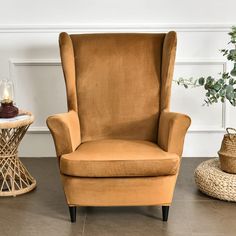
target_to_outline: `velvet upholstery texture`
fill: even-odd
[[[114,138],[123,139],[135,139],[146,140],[154,142],[157,137],[157,127],[159,114],[161,71],[161,62],[164,34],[139,35],[133,34],[103,34],[101,35],[72,35],[71,37],[74,48],[75,64],[77,80],[77,96],[81,129],[81,134],[82,142],[100,139],[110,139]]]
[[[80,145],[76,151],[62,156],[60,163],[60,169],[63,174],[81,177],[115,177],[156,176],[173,175],[177,173],[180,159],[179,156],[173,153],[168,153],[164,151],[155,144],[151,142],[138,140],[124,140],[112,139],[110,140],[102,140],[86,142]]]
[[[185,135],[191,122],[187,115],[169,112],[172,79],[173,75],[177,41],[175,31],[164,34],[93,34],[71,35],[61,33],[59,39],[61,58],[66,87],[68,109],[67,113],[50,116],[47,120],[47,124],[53,136],[61,174],[61,178],[68,206],[100,206],[171,205],[175,185],[179,170]]]
[[[137,206],[166,205],[170,205],[172,200],[177,175],[173,175],[154,177],[136,177],[128,178],[124,177],[108,178],[92,178],[67,176],[62,174],[61,177],[62,182],[67,200],[68,205],[73,206],[73,205],[84,206]]]

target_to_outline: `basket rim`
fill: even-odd
[[[227,157],[236,158],[236,155],[230,155],[227,153],[218,151],[218,155],[221,156]]]

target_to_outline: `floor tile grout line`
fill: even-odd
[[[85,227],[87,216],[87,209],[86,209],[84,218],[82,232],[82,236],[84,236],[85,231]]]

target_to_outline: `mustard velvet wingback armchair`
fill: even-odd
[[[163,221],[167,221],[169,209],[172,199],[181,159],[185,135],[190,123],[190,118],[182,114],[169,112],[171,87],[176,51],[176,32],[170,32],[166,34],[96,34],[70,35],[61,32],[59,39],[61,58],[66,87],[68,109],[67,113],[50,116],[47,120],[47,124],[52,134],[54,141],[59,164],[61,179],[70,213],[71,222],[76,222],[76,206],[120,206],[157,205],[162,206]]]

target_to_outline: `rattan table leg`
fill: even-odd
[[[18,157],[17,153],[17,149],[19,144],[26,132],[29,126],[23,126],[15,128],[5,129],[0,129],[0,196],[14,196],[22,194],[30,191],[36,187],[36,181],[30,174]]]

